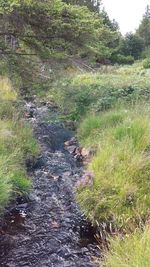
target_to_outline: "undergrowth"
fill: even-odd
[[[47,96],[53,98],[57,103],[65,115],[74,120],[78,120],[88,112],[94,111],[92,112],[104,111],[112,108],[121,101],[131,102],[135,102],[139,99],[145,100],[150,99],[150,93],[149,89],[150,85],[149,74],[149,70],[143,69],[142,63],[137,63],[132,66],[120,67],[116,66],[108,67],[110,66],[101,68],[99,72],[93,73],[77,73],[70,76],[65,77],[64,79],[58,80],[52,84]]]

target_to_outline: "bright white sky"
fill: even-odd
[[[102,0],[103,4],[104,7],[111,19],[115,19],[119,24],[122,34],[124,34],[128,32],[134,32],[137,27],[138,29],[138,26],[142,18],[143,13],[144,14],[146,6],[149,4],[150,6],[150,0]]]

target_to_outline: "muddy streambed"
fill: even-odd
[[[74,185],[79,179],[83,171],[82,167],[78,159],[75,159],[64,147],[64,142],[71,139],[73,134],[59,123],[53,123],[45,122],[52,115],[50,111],[51,107],[46,106],[37,107],[32,103],[27,103],[26,108],[29,116],[28,120],[32,123],[35,135],[39,142],[41,147],[41,154],[35,162],[27,162],[33,182],[33,190],[29,197],[19,198],[13,206],[7,210],[3,222],[1,222],[0,237],[0,266],[5,267],[94,267],[98,266],[93,259],[100,256],[98,247],[94,239],[94,230],[84,217],[75,201],[74,190]]]

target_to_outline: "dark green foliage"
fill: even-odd
[[[144,40],[145,47],[149,46],[150,44],[150,6],[147,6],[146,11],[143,17],[141,24],[140,24],[138,29],[137,32]]]
[[[130,55],[126,56],[119,54],[118,54],[114,57],[116,58],[113,58],[114,63],[123,64],[125,64],[130,65],[134,63],[134,57]]]
[[[144,58],[144,59],[148,57],[150,57],[150,46],[146,47],[144,51],[142,53],[142,58]]]
[[[135,58],[136,59],[138,59],[141,55],[141,54],[144,49],[144,41],[140,36],[136,34],[135,34],[130,33],[126,34],[125,38],[122,39],[120,45],[120,53],[126,56],[130,56],[129,55]]]
[[[110,58],[113,50],[112,42],[116,40],[115,33],[109,28],[104,25],[102,17],[96,13],[90,12],[88,8],[84,6],[80,7],[76,5],[68,5],[60,0],[48,0],[44,2],[42,1],[18,1],[16,6],[12,5],[10,12],[5,18],[7,27],[6,32],[10,30],[15,32],[15,37],[17,40],[18,44],[16,48],[17,52],[22,53],[35,53],[44,58],[50,58],[54,53],[58,53],[71,56],[85,52],[88,57],[94,58]],[[4,22],[3,17],[1,22]]]

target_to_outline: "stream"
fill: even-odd
[[[83,168],[81,162],[65,149],[64,142],[69,140],[73,137],[73,133],[67,129],[60,123],[52,122],[52,117],[56,115],[56,112],[51,105],[44,104],[39,106],[33,102],[25,103],[29,121],[32,125],[35,135],[41,147],[41,152],[34,163],[29,158],[27,162],[28,171],[33,181],[33,189],[28,197],[18,198],[14,204],[6,209],[5,215],[0,230],[1,234],[0,239],[0,266],[3,267],[91,267],[98,267],[97,263],[95,262],[95,258],[100,257],[100,251],[94,237],[94,229],[84,216],[75,200],[75,184],[80,178],[83,172]]]

